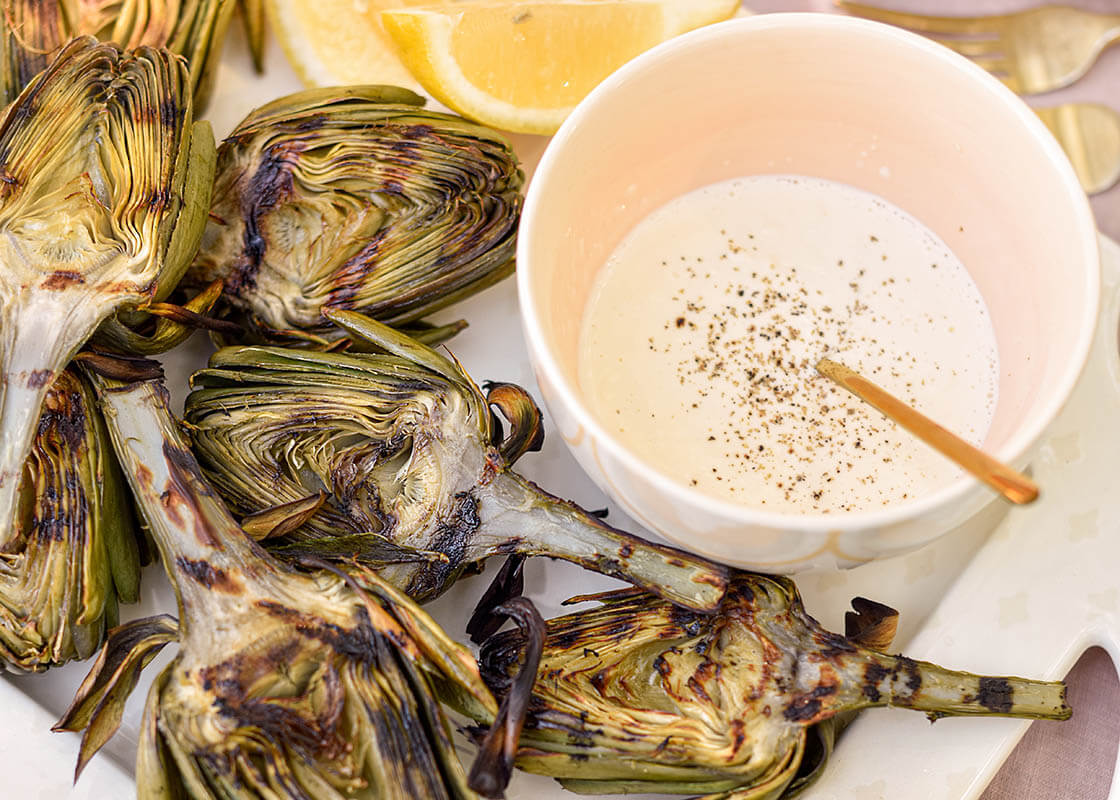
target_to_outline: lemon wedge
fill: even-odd
[[[420,86],[397,56],[395,47],[382,26],[380,14],[383,10],[422,5],[431,6],[432,0],[306,0],[267,0],[266,8],[271,28],[276,34],[287,57],[300,79],[308,86],[324,86],[384,83],[420,90]]]
[[[385,29],[397,45],[401,59],[427,92],[445,105],[472,119],[511,132],[553,134],[577,102],[604,78],[628,60],[656,44],[688,30],[731,17],[740,5],[739,0],[492,0],[433,5],[385,10],[380,14]]]

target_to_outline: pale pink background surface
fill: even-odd
[[[1075,710],[1073,719],[1064,723],[1036,722],[983,796],[983,800],[1099,800],[1108,796],[1120,732],[1120,686],[1114,666],[1102,649],[1092,649],[1083,656],[1068,676],[1070,702]],[[1031,105],[1048,105],[1076,101],[1104,103],[1120,111],[1120,43],[1104,53],[1087,76],[1070,88],[1028,98]],[[860,0],[896,10],[946,15],[979,15],[1004,13],[1040,5],[1019,0]],[[1120,241],[1120,185],[1091,199],[1099,230]],[[792,11],[835,11],[830,0],[746,0],[745,5],[755,12]],[[1089,10],[1120,14],[1120,0],[1062,0],[1062,4]],[[913,797],[921,797],[920,787]]]

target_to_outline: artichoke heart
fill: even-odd
[[[252,112],[221,145],[210,219],[199,256],[187,276],[194,285],[223,279],[227,301],[244,315],[247,328],[259,339],[310,338],[339,335],[322,313],[325,308],[354,309],[399,327],[504,278],[512,272],[516,229],[522,202],[523,177],[512,149],[495,131],[452,115],[422,109],[423,98],[407,90],[384,85],[308,90],[275,101]]]
[[[508,468],[511,458],[534,446],[535,436],[522,433],[539,414],[526,392],[506,383],[493,389],[489,399],[519,424],[501,446],[488,401],[458,364],[390,328],[353,312],[326,312],[355,338],[375,343],[384,353],[334,353],[275,347],[225,348],[212,355],[210,368],[195,374],[184,414],[194,448],[210,480],[238,515],[258,515],[276,506],[292,509],[300,518],[282,534],[264,537],[262,543],[276,554],[355,558],[382,569],[382,576],[418,600],[437,596],[470,566],[498,553],[557,557],[647,588],[675,602],[696,609],[714,609],[725,587],[726,569],[696,556],[649,542],[609,527],[576,506],[550,495]],[[319,494],[323,502],[309,511],[299,501]]]
[[[129,54],[88,38],[71,41],[0,116],[0,374],[0,550],[12,547],[15,495],[46,393],[53,379],[101,323],[119,310],[139,307],[163,298],[175,285],[197,247],[208,201],[213,164],[213,138],[207,123],[194,123],[188,76],[181,59],[165,51],[141,48]]]
[[[114,631],[58,729],[84,730],[78,770],[115,731],[140,669],[167,643],[178,640],[178,654],[153,682],[144,711],[136,768],[138,796],[143,799],[185,797],[207,800],[262,798],[298,800],[472,798],[438,698],[445,698],[463,713],[493,718],[498,709],[468,650],[452,641],[409,599],[361,569],[349,574],[308,564],[300,572],[273,559],[246,536],[206,482],[176,428],[162,384],[150,381],[125,386],[98,379],[110,435],[179,600],[178,625],[166,617],[128,623]]]
[[[165,48],[185,58],[191,69],[196,108],[204,108],[212,86],[225,35],[234,9],[235,0],[27,0],[0,0],[4,16],[0,23],[0,101],[9,103],[71,38],[92,36],[130,50],[143,46]]]
[[[118,601],[136,602],[139,582],[139,556],[135,528],[125,487],[90,386],[75,370],[61,372],[49,389],[22,478],[14,538],[0,554],[0,669],[6,664],[21,671],[39,671],[72,659],[87,659],[101,643],[105,632],[116,624]]]
[[[589,598],[600,605],[549,620],[515,765],[527,771],[555,777],[569,790],[590,794],[642,792],[699,795],[709,799],[773,800],[793,796],[821,774],[831,750],[839,719],[870,706],[897,706],[926,712],[933,719],[948,715],[989,715],[1053,719],[1070,717],[1063,684],[1008,677],[983,677],[873,650],[873,630],[848,637],[826,631],[806,613],[793,582],[786,578],[739,573],[733,578],[718,612],[702,616],[670,605],[643,591],[625,590]],[[526,635],[513,630],[487,639],[480,656],[483,677],[499,695],[508,690],[524,659]],[[852,605],[876,605],[859,597]]]

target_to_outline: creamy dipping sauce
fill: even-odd
[[[759,176],[716,183],[675,199],[641,221],[616,248],[596,278],[582,321],[579,361],[580,386],[599,422],[645,462],[680,483],[719,498],[771,511],[824,513],[869,510],[925,494],[954,480],[961,473],[951,462],[815,371],[815,362],[825,354],[846,364],[971,442],[980,445],[990,425],[997,400],[998,352],[987,308],[968,272],[939,238],[903,211],[876,196],[839,183],[798,176]]]

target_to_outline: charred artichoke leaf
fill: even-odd
[[[138,682],[141,671],[165,646],[177,638],[177,622],[167,614],[156,617],[132,621],[111,630],[91,670],[79,688],[74,702],[53,730],[58,731],[86,731],[81,743],[75,774],[76,781],[88,761],[116,732],[123,716],[126,701]]]
[[[211,179],[206,158],[194,156],[214,146],[208,123],[194,123],[187,72],[180,59],[165,51],[141,48],[129,54],[87,38],[70,42],[46,70],[38,75],[0,117],[0,230],[0,398],[0,550],[12,545],[15,493],[49,384],[102,321],[121,309],[147,304],[176,283],[197,244],[192,222],[207,205]]]
[[[520,769],[557,778],[567,788],[580,793],[656,792],[722,798],[780,798],[805,788],[826,760],[835,731],[817,729],[842,714],[873,706],[894,706],[924,711],[934,719],[946,715],[988,715],[1051,719],[1069,718],[1064,684],[1011,677],[983,677],[873,650],[850,638],[826,631],[805,612],[793,582],[786,578],[736,574],[716,615],[700,615],[672,606],[647,593],[631,590],[598,596],[599,606],[550,620],[516,764]],[[523,658],[526,636],[518,630],[496,635],[484,644],[480,657],[483,676],[500,697]],[[799,774],[810,737],[819,738],[808,774]]]
[[[297,570],[273,559],[244,533],[206,481],[178,431],[163,385],[153,380],[128,386],[98,379],[109,432],[179,600],[178,653],[153,684],[145,707],[137,763],[138,796],[144,798],[336,800],[340,798],[472,798],[436,693],[443,692],[464,712],[492,718],[498,705],[480,678],[471,652],[450,640],[416,604],[370,573],[357,568],[352,575],[332,569]],[[120,653],[99,659],[100,672],[87,680],[63,726],[74,727],[98,721],[89,708],[123,698],[117,686],[133,672],[115,667],[125,660]],[[106,720],[97,734],[99,744],[109,726]]]
[[[39,671],[70,660],[87,658],[95,652],[107,630],[116,624],[118,603],[138,600],[140,568],[136,529],[126,488],[89,384],[70,369],[63,371],[49,387],[20,484],[13,536],[0,554],[0,669],[6,664],[20,671]]]
[[[0,100],[10,102],[68,41],[77,37],[92,36],[130,50],[145,46],[164,48],[186,59],[191,71],[196,108],[203,109],[212,87],[221,48],[234,8],[234,0],[182,0],[178,2],[143,0],[1,0],[3,16],[0,20]]]
[[[201,251],[187,278],[195,284],[224,279],[227,300],[244,314],[252,338],[240,343],[304,337],[311,343],[339,333],[321,314],[325,308],[355,309],[399,327],[492,284],[511,273],[524,178],[510,145],[494,131],[450,114],[424,110],[421,96],[394,86],[361,86],[304,91],[275,101],[252,112],[221,145],[211,213]]]
[[[329,311],[330,318],[346,322],[349,334],[375,342],[382,354],[329,353],[270,347],[225,348],[212,355],[209,368],[195,374],[184,414],[194,448],[210,480],[236,513],[244,515],[326,491],[325,503],[293,532],[264,543],[271,548],[298,541],[308,552],[322,546],[324,555],[340,537],[374,533],[404,548],[445,553],[447,562],[404,564],[383,568],[381,576],[419,600],[437,596],[469,567],[493,555],[515,553],[564,559],[647,588],[676,603],[700,610],[714,610],[725,587],[727,569],[690,554],[649,542],[607,526],[573,504],[558,499],[511,471],[492,439],[490,410],[480,390],[456,362],[380,323],[352,312]],[[367,554],[355,550],[344,555],[362,560]],[[519,440],[514,453],[528,446]]]
[[[521,667],[516,678],[509,682],[497,715],[486,734],[479,740],[479,751],[468,777],[469,785],[485,797],[501,798],[512,774],[521,732],[531,698],[531,691],[537,677],[539,663],[546,635],[545,622],[529,599],[524,597],[514,597],[494,609],[495,614],[513,619],[525,635],[526,645]]]

